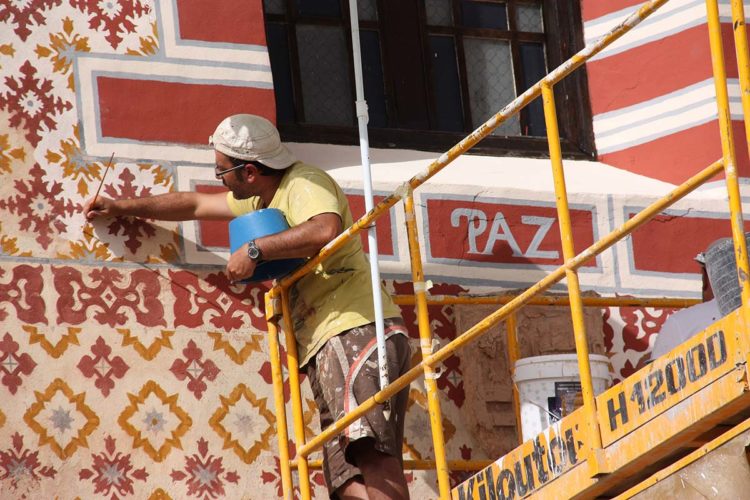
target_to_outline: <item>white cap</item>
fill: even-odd
[[[297,161],[293,154],[281,142],[278,131],[272,123],[263,117],[249,114],[237,114],[224,119],[209,138],[209,143],[214,149],[231,157],[251,161],[257,161],[273,169],[285,169]]]

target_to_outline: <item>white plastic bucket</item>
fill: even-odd
[[[558,354],[524,358],[517,360],[513,377],[518,389],[521,406],[521,419],[523,442],[533,438],[560,418],[560,404],[562,399],[571,397],[580,390],[580,383],[577,354]],[[602,355],[590,354],[592,382],[595,395],[605,391],[611,382],[609,358]]]

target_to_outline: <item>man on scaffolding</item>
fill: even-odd
[[[221,122],[209,140],[215,151],[216,175],[228,189],[229,193],[176,192],[141,198],[112,200],[95,196],[82,208],[88,220],[103,216],[129,216],[164,220],[229,219],[261,208],[276,208],[283,212],[290,226],[287,230],[250,241],[231,254],[225,271],[231,280],[238,281],[252,276],[258,263],[262,261],[312,257],[353,222],[347,200],[339,185],[321,169],[297,161],[281,142],[277,129],[267,120],[254,114],[232,115]],[[325,428],[380,390],[378,369],[375,318],[369,266],[359,238],[351,238],[341,249],[296,283],[290,290],[291,309],[301,369],[308,375],[319,411],[321,428]],[[405,414],[408,398],[408,386],[391,399],[389,413],[378,406],[350,425],[339,435],[324,446],[324,474],[331,498],[409,498],[402,466],[402,446]],[[389,379],[393,381],[409,369],[410,350],[406,331],[397,308],[381,285]]]

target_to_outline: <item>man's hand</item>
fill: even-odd
[[[116,215],[113,209],[114,201],[110,199],[100,196],[98,196],[87,201],[84,205],[82,210],[87,220],[93,220],[94,218],[103,216],[107,217]]]
[[[226,273],[230,281],[235,282],[248,278],[254,273],[257,263],[253,260],[249,258],[247,253],[248,249],[248,244],[246,243],[233,253],[230,257],[226,267]]]

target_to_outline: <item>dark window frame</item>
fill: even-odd
[[[427,54],[428,34],[455,34],[464,123],[472,124],[468,102],[468,88],[463,46],[463,36],[510,40],[516,87],[520,90],[521,64],[518,49],[521,42],[544,42],[548,70],[554,69],[584,46],[580,6],[578,1],[541,0],[545,33],[535,34],[515,31],[515,6],[523,0],[481,0],[485,3],[506,3],[509,27],[507,31],[463,27],[456,24],[449,27],[427,26],[424,1],[416,0],[419,21],[418,31],[423,54]],[[587,83],[586,68],[583,66],[554,86],[563,154],[567,158],[595,158],[592,118]],[[286,33],[291,81],[292,105],[295,123],[279,122],[278,126],[283,139],[288,142],[305,142],[355,145],[360,142],[356,121],[351,127],[304,123],[304,107],[299,67],[297,42],[292,29],[287,29]],[[473,128],[462,132],[455,132],[402,128],[379,128],[368,126],[370,147],[408,149],[439,152],[446,151],[470,133]],[[340,0],[341,18],[299,16],[296,10],[296,0],[285,0],[285,14],[265,14],[266,26],[283,23],[288,28],[298,24],[330,25],[344,28],[353,108],[355,95],[348,0]],[[502,156],[549,157],[546,138],[529,136],[489,136],[473,147],[470,153]],[[375,0],[378,11],[378,21],[360,20],[360,30],[376,30],[380,35],[381,58],[388,116],[392,116],[395,104],[391,62],[384,37],[390,10],[404,0]],[[433,97],[429,63],[422,62],[422,71],[430,126],[435,126],[435,109],[429,105]],[[454,19],[460,19],[461,0],[452,0]],[[520,113],[521,126],[525,126],[528,107]]]

